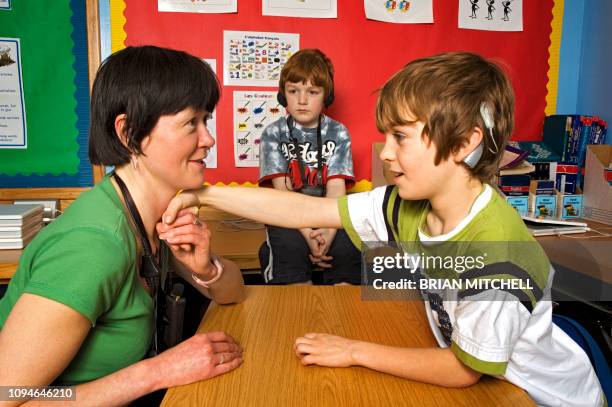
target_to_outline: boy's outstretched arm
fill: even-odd
[[[304,366],[313,364],[330,367],[346,367],[356,365],[365,367],[411,380],[448,387],[466,387],[474,384],[480,379],[481,374],[471,369],[458,360],[449,348],[404,348],[387,346],[373,343],[353,340],[333,335],[316,333],[308,333],[295,340],[294,349]]]
[[[323,228],[342,228],[342,225],[336,199],[326,198],[318,198],[290,192],[285,192],[267,188],[206,186],[198,190],[186,191],[175,197],[170,203],[163,216],[164,223],[170,223],[174,220],[181,209],[208,205],[229,213],[271,225],[297,229],[306,227]]]

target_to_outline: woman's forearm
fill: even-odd
[[[224,267],[224,271],[222,277],[215,283],[210,286],[209,291],[211,299],[220,304],[226,304],[239,303],[245,299],[246,295],[242,273],[236,264],[232,261],[224,258],[219,258]]]
[[[42,406],[46,405],[53,406],[67,405],[82,406],[120,406],[125,405],[138,398],[157,390],[164,388],[162,377],[155,368],[152,359],[146,359],[109,375],[90,382],[78,385],[74,389],[75,401],[56,401],[34,400],[22,404],[26,406]],[[0,405],[4,405],[0,401]]]

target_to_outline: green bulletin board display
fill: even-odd
[[[0,148],[0,188],[20,187],[76,187],[92,185],[92,167],[87,158],[87,129],[89,121],[89,100],[85,1],[79,0],[11,0],[11,10],[0,10],[0,38],[19,38],[27,136],[27,149],[10,149]]]

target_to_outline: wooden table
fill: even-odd
[[[8,284],[8,283],[14,274],[17,268],[20,256],[21,256],[22,250],[0,250],[0,284]]]
[[[359,286],[247,286],[248,297],[242,304],[226,306],[211,304],[200,326],[200,331],[223,330],[232,335],[244,347],[244,363],[240,368],[227,374],[205,381],[169,389],[161,406],[243,406],[382,406],[415,405],[438,406],[470,405],[521,406],[534,404],[523,390],[507,382],[484,376],[479,383],[469,388],[451,389],[411,381],[359,367],[343,368],[303,367],[291,349],[295,338],[307,332],[325,332],[394,346],[415,347],[437,347],[429,328],[422,301],[362,301]]]

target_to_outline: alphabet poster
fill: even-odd
[[[265,128],[271,123],[283,116],[285,112],[285,108],[278,103],[276,98],[277,92],[234,91],[233,111],[234,123],[234,147],[235,165],[238,167],[259,167],[259,146],[262,133]]]
[[[158,12],[180,12],[203,13],[237,13],[237,0],[158,0]]]
[[[270,16],[307,17],[316,18],[337,18],[337,0],[262,0],[262,14]]]
[[[458,24],[459,28],[494,31],[523,31],[523,0],[459,0],[459,9]]]
[[[224,31],[224,85],[277,87],[282,68],[291,55],[299,50],[299,34],[291,34],[258,32]]]
[[[20,41],[16,38],[0,38],[0,148],[19,148],[23,149],[27,148],[27,135],[21,64],[20,49]]]
[[[433,6],[431,0],[364,0],[365,13],[368,19],[392,23],[401,23],[405,24],[416,23],[433,23]]]

